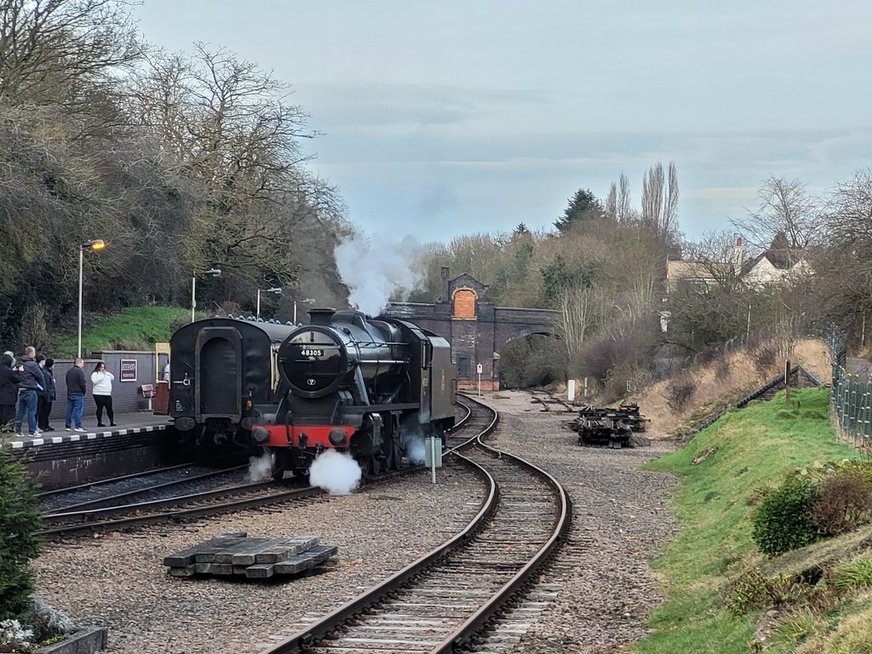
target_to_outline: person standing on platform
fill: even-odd
[[[71,431],[74,423],[76,432],[85,432],[82,426],[82,422],[84,410],[84,400],[86,392],[86,379],[83,371],[84,361],[80,358],[75,360],[75,365],[67,371],[65,378],[67,391],[67,399],[65,417],[65,427],[67,431]]]
[[[96,414],[98,422],[98,427],[105,427],[102,419],[104,408],[110,422],[110,426],[116,426],[114,422],[114,413],[112,405],[112,382],[114,379],[114,375],[106,369],[105,363],[101,361],[97,363],[94,371],[91,375],[91,379],[93,386],[92,392],[96,406]]]
[[[43,364],[41,369],[45,382],[43,385],[44,390],[39,399],[37,420],[39,429],[46,432],[55,430],[49,425],[49,417],[53,403],[56,398],[56,382],[53,371],[54,360],[51,358],[47,358],[41,363]]]
[[[14,358],[11,353],[6,352],[0,358],[0,432],[11,431],[16,413],[16,404],[18,392],[18,385],[24,378],[23,373],[13,370]]]
[[[36,352],[34,347],[28,346],[25,350],[18,371],[23,373],[22,380],[19,384],[18,397],[18,404],[15,422],[15,434],[23,437],[22,431],[24,418],[28,420],[29,435],[35,437],[39,432],[36,418],[38,393],[42,392],[44,380],[41,370],[35,359]]]

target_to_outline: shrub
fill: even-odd
[[[819,630],[818,623],[818,619],[814,612],[807,608],[802,608],[787,615],[778,621],[775,627],[775,633],[778,638],[793,643],[799,643],[817,634]]]
[[[872,584],[872,559],[861,557],[850,561],[840,564],[832,570],[830,583],[834,589],[840,593],[845,593],[850,591],[869,588]]]
[[[693,396],[696,390],[696,385],[692,378],[687,374],[683,374],[671,380],[667,386],[665,393],[668,406],[673,410],[677,412],[681,412]]]
[[[752,537],[760,551],[767,555],[772,556],[807,545],[818,539],[817,530],[811,518],[812,508],[817,498],[815,487],[808,479],[792,475],[778,488],[764,498],[753,518]]]
[[[796,604],[806,601],[811,593],[809,587],[790,576],[781,576],[769,578],[763,575],[760,570],[755,568],[745,572],[741,575],[728,587],[726,595],[726,608],[735,615],[740,615],[769,606],[779,607]]]
[[[732,373],[732,369],[729,361],[725,358],[720,358],[716,363],[714,367],[714,376],[716,381],[725,382],[730,379]]]
[[[817,498],[812,508],[811,517],[813,523],[827,536],[834,536],[855,530],[861,523],[867,521],[872,505],[872,492],[866,484],[862,475],[848,471],[837,473],[825,480],[820,486]]]
[[[9,451],[0,449],[0,620],[16,619],[24,614],[31,606],[30,596],[34,582],[28,562],[39,553],[39,543],[36,533],[41,528],[41,514],[37,508],[35,486],[27,476],[23,465],[13,460]]]
[[[770,344],[761,344],[752,348],[749,353],[754,364],[756,371],[761,375],[767,375],[771,370],[776,362],[777,352],[776,347]]]

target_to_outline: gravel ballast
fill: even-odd
[[[576,433],[565,426],[575,418],[574,414],[543,412],[540,404],[532,404],[527,393],[501,392],[481,398],[501,413],[501,424],[489,442],[496,447],[520,455],[552,474],[569,492],[573,505],[573,525],[570,537],[541,581],[562,588],[554,603],[511,651],[516,654],[611,652],[646,635],[646,616],[662,599],[658,578],[649,566],[654,550],[672,536],[676,525],[666,503],[675,478],[664,474],[640,471],[638,465],[675,449],[665,441],[653,441],[650,447],[617,449],[578,446]]]
[[[51,604],[69,614],[78,624],[108,627],[108,653],[163,652],[187,653],[257,652],[273,638],[290,633],[353,598],[455,534],[476,513],[483,494],[481,483],[471,472],[448,466],[439,472],[439,483],[433,488],[428,472],[368,488],[352,495],[299,504],[241,512],[182,525],[140,528],[130,533],[110,533],[49,546],[35,564],[39,592]],[[666,475],[639,471],[637,466],[670,450],[671,445],[655,441],[651,447],[617,450],[577,446],[577,435],[564,426],[574,415],[541,412],[526,393],[502,392],[482,398],[502,413],[501,425],[491,441],[496,447],[520,454],[554,475],[567,488],[573,500],[574,522],[570,538],[540,581],[560,587],[557,599],[511,650],[517,654],[612,651],[645,635],[647,614],[661,599],[658,580],[648,565],[655,549],[673,534],[674,524],[665,502],[674,479]],[[318,535],[323,543],[339,545],[339,558],[322,573],[270,584],[212,578],[182,579],[168,577],[162,557],[224,532],[245,531],[252,536],[273,537],[307,533]]]

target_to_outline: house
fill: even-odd
[[[743,264],[742,269],[745,283],[753,287],[759,287],[764,285],[788,281],[793,277],[810,274],[813,272],[802,251],[790,249],[768,249]]]

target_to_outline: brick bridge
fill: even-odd
[[[453,279],[449,279],[449,268],[441,267],[442,292],[440,300],[434,304],[391,302],[383,314],[410,320],[448,340],[452,347],[452,357],[457,367],[458,388],[475,388],[477,383],[477,364],[482,366],[481,382],[483,390],[497,390],[499,386],[499,351],[512,340],[535,334],[553,335],[552,322],[559,312],[552,310],[525,308],[496,307],[487,298],[487,286],[465,273]]]

